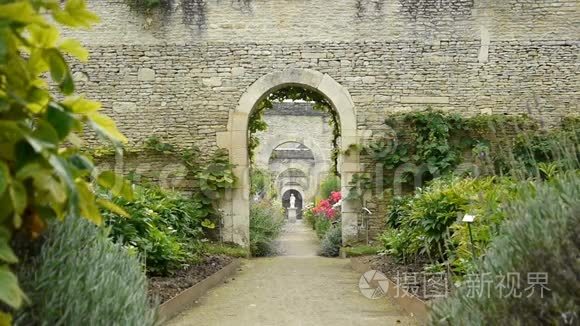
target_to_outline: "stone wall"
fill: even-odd
[[[93,31],[64,32],[81,39],[93,55],[89,63],[73,66],[80,91],[102,102],[106,110],[118,121],[120,129],[129,137],[131,144],[139,144],[154,133],[168,142],[185,147],[193,143],[209,152],[217,147],[216,134],[227,130],[228,118],[249,85],[266,74],[291,68],[311,69],[329,75],[349,91],[356,109],[356,124],[361,132],[383,131],[385,117],[394,112],[423,109],[429,106],[468,115],[484,113],[529,114],[554,124],[562,115],[579,112],[578,43],[580,13],[577,0],[344,0],[330,2],[326,0],[229,0],[166,0],[166,5],[149,13],[131,9],[125,0],[91,0],[90,5],[102,18],[102,23]]]

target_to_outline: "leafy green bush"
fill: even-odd
[[[312,209],[307,209],[303,211],[303,217],[306,223],[314,230],[315,230],[316,217]]]
[[[17,254],[10,247],[12,234],[18,230],[32,238],[39,237],[48,221],[59,219],[69,215],[88,219],[96,223],[102,222],[98,207],[117,209],[109,202],[95,199],[89,179],[94,172],[94,166],[90,159],[81,153],[82,141],[80,135],[90,127],[99,137],[111,141],[116,147],[127,140],[118,130],[113,120],[100,112],[101,104],[73,94],[76,88],[67,60],[72,59],[86,61],[89,55],[79,42],[73,39],[61,39],[59,30],[71,28],[88,28],[98,21],[98,17],[88,10],[84,0],[67,1],[63,3],[58,1],[4,0],[0,3],[0,224],[0,302],[16,310],[21,306],[24,296],[9,265],[18,263]],[[124,181],[110,172],[104,172],[95,179],[107,189],[119,190],[118,194],[130,196]],[[9,323],[9,316],[0,312],[0,324]]]
[[[105,232],[86,221],[76,218],[68,218],[62,223],[53,223],[46,234],[46,239],[38,256],[34,258],[31,266],[23,266],[21,278],[23,287],[31,299],[32,305],[18,312],[15,321],[15,325],[154,325],[156,319],[155,312],[147,295],[147,281],[140,261],[134,253],[130,254],[124,247],[111,241]]]
[[[472,250],[467,225],[457,221],[465,214],[474,214],[479,216],[472,226],[476,254],[481,255],[489,244],[493,236],[499,232],[499,227],[505,216],[500,209],[503,202],[515,197],[518,187],[511,179],[505,177],[463,178],[455,178],[437,179],[424,189],[420,189],[415,196],[397,200],[396,205],[391,210],[390,220],[391,228],[384,232],[381,239],[388,253],[393,256],[403,261],[407,261],[418,256],[428,256],[437,261],[443,262],[448,261],[455,269],[458,274],[463,274],[471,267],[466,265],[472,260]]]
[[[257,168],[252,168],[250,175],[251,181],[251,187],[250,192],[252,196],[258,196],[262,199],[269,199],[277,197],[276,191],[273,185],[272,178],[269,171]]]
[[[406,213],[409,209],[408,206],[410,201],[412,197],[406,196],[401,197],[397,196],[392,201],[389,207],[389,210],[387,216],[387,225],[392,228],[398,228],[404,218]]]
[[[319,189],[319,195],[320,197],[325,199],[329,197],[330,197],[331,193],[334,192],[340,192],[341,186],[341,182],[339,177],[333,174],[329,174],[321,183]]]
[[[323,239],[327,232],[330,228],[332,225],[332,221],[324,217],[317,216],[315,219],[315,230],[317,235],[319,239]]]
[[[561,176],[548,183],[540,184],[528,191],[523,192],[522,198],[510,204],[505,211],[509,218],[502,228],[501,234],[494,239],[482,264],[479,275],[487,277],[473,278],[471,286],[462,286],[447,300],[438,302],[433,306],[429,324],[434,325],[557,325],[577,323],[580,309],[580,284],[577,279],[580,274],[580,218],[580,177],[576,172],[565,176]],[[510,273],[517,273],[521,277],[509,285],[519,293],[524,293],[519,297],[506,294],[508,289],[488,284],[488,280],[500,280]],[[536,285],[532,293],[524,291],[530,285],[528,278],[533,273],[545,273],[546,288],[541,292],[540,285]],[[472,295],[473,288],[482,288],[483,295]]]
[[[330,227],[325,234],[323,240],[322,238],[321,244],[320,255],[328,257],[334,257],[338,256],[342,244],[342,240],[341,225],[337,224]]]
[[[111,228],[111,235],[114,239],[136,248],[146,259],[148,273],[158,275],[164,275],[195,261],[199,242],[204,236],[204,228],[214,228],[213,223],[206,218],[208,211],[207,206],[198,201],[189,199],[178,193],[166,190],[154,185],[136,186],[135,195],[135,200],[129,201],[115,197],[114,202],[130,214],[130,218],[125,218],[109,211],[104,213],[107,223]]]
[[[264,200],[256,203],[252,203],[250,210],[250,249],[253,256],[266,256],[274,254],[275,252],[274,242],[281,233],[284,220],[282,213],[282,208],[276,206],[270,202]]]

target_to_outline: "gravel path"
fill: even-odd
[[[351,270],[348,260],[316,256],[318,242],[313,232],[306,227],[300,221],[287,227],[279,242],[281,256],[248,260],[243,263],[242,270],[237,273],[234,279],[210,291],[191,308],[170,321],[168,325],[240,326],[277,325],[334,325],[338,326],[347,325],[371,326],[376,325],[415,325],[414,320],[404,315],[400,309],[386,299],[370,300],[361,295],[358,289],[358,281],[361,275]]]

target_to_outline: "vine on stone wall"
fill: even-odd
[[[429,109],[422,112],[415,112],[396,115],[384,122],[394,128],[400,137],[396,140],[387,138],[381,138],[358,150],[372,162],[373,170],[356,174],[350,184],[354,186],[349,196],[360,199],[366,193],[374,189],[376,182],[380,181],[384,185],[391,183],[407,183],[412,182],[418,166],[424,181],[453,172],[465,158],[495,173],[507,173],[513,169],[513,160],[539,162],[551,154],[542,149],[549,148],[546,138],[552,138],[540,132],[538,123],[527,116],[481,115],[471,118],[464,118],[456,114],[450,114]],[[579,124],[567,123],[575,126],[576,130]],[[531,147],[535,153],[529,153]],[[377,171],[377,165],[383,167]],[[399,173],[395,176],[396,168]]]
[[[191,191],[193,200],[202,203],[202,210],[208,214],[203,218],[213,218],[215,223],[218,214],[217,207],[215,204],[223,195],[226,190],[231,189],[236,181],[236,178],[233,172],[234,165],[230,163],[228,151],[224,149],[217,150],[205,160],[200,159],[208,156],[194,145],[187,149],[165,142],[160,138],[156,136],[151,136],[140,146],[124,148],[124,153],[133,153],[152,152],[177,157],[187,170],[187,175],[194,183],[186,190]],[[102,158],[110,157],[115,155],[114,149],[109,147],[101,147],[87,150],[93,157]]]

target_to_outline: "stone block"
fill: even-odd
[[[213,77],[209,78],[206,78],[202,79],[203,86],[204,85],[210,87],[218,87],[222,85],[222,79],[218,77]]]
[[[437,97],[431,96],[401,96],[400,101],[400,103],[407,104],[448,104],[449,102],[449,97],[441,96]]]
[[[149,68],[140,68],[138,71],[138,80],[143,81],[150,81],[155,80],[155,78],[156,74],[154,70]]]

